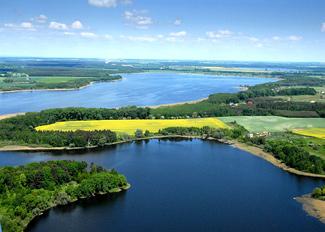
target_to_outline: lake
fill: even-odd
[[[322,185],[325,181],[292,175],[255,156],[230,146],[211,141],[204,141],[195,139],[178,141],[164,140],[152,140],[118,145],[98,150],[73,153],[34,153],[0,152],[0,166],[9,165],[17,165],[35,161],[43,161],[55,159],[68,159],[81,160],[97,163],[107,168],[113,168],[126,175],[132,187],[126,192],[110,196],[102,196],[66,206],[53,209],[43,215],[31,224],[28,232],[49,232],[62,231],[66,232],[147,231],[165,232],[170,231],[265,231],[269,232],[308,231],[325,231],[325,226],[316,219],[307,215],[303,210],[301,205],[295,201],[294,197],[311,192],[314,187]]]
[[[76,107],[107,107],[109,108],[133,105],[142,106],[149,106],[196,100],[207,97],[209,94],[221,92],[224,93],[230,93],[239,91],[239,85],[254,85],[274,81],[276,79],[264,78],[242,77],[227,77],[208,75],[165,73],[141,73],[137,74],[122,74],[123,78],[121,81],[96,83],[80,90],[62,91],[33,91],[9,93],[0,93],[0,114],[8,114],[12,113],[38,111],[49,108]]]

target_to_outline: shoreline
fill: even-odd
[[[312,198],[309,193],[306,195],[302,195],[304,196],[294,198],[297,202],[301,203],[304,210],[307,214],[318,219],[319,220],[323,223],[325,224],[325,201],[320,200]]]
[[[131,188],[131,184],[127,183],[127,185],[125,186],[119,187],[118,189],[114,189],[110,190],[107,192],[101,192],[96,194],[91,197],[87,198],[82,198],[82,197],[68,201],[68,203],[64,205],[60,204],[55,204],[51,205],[45,209],[43,210],[38,214],[28,219],[23,226],[24,227],[24,231],[29,227],[31,223],[38,220],[40,216],[41,216],[45,213],[48,212],[53,209],[60,206],[64,206],[79,202],[85,199],[89,199],[97,197],[103,195],[110,195],[125,191],[126,191]]]
[[[156,109],[160,107],[165,107],[174,106],[186,104],[193,104],[198,103],[203,101],[208,100],[208,97],[204,97],[206,98],[202,98],[195,100],[181,102],[171,103],[163,104],[148,106],[143,106],[146,107],[153,109]]]
[[[113,82],[122,80],[124,78],[120,78],[120,79],[113,80],[101,81],[92,81],[85,85],[79,87],[73,88],[62,88],[44,89],[26,89],[8,90],[0,90],[0,94],[12,93],[27,92],[35,92],[52,91],[75,91],[84,89],[89,87],[95,83],[104,82]]]
[[[5,91],[7,90],[0,90],[0,94],[12,93],[27,92],[34,92],[51,91],[69,91],[80,90],[88,87],[94,83],[95,82],[90,82],[89,84],[82,86],[74,88],[61,88],[45,89],[23,89],[11,90]]]
[[[20,112],[22,113],[18,113],[6,114],[0,115],[0,120],[1,120],[14,117],[21,115],[25,115],[25,112]]]
[[[247,152],[252,155],[256,156],[289,173],[294,174],[299,176],[315,178],[325,179],[325,175],[319,174],[310,173],[302,171],[289,167],[276,158],[270,153],[266,152],[260,148],[253,146],[248,145],[237,141],[220,139],[210,138],[204,138],[201,136],[196,136],[174,135],[169,135],[163,136],[155,136],[143,138],[135,138],[130,140],[113,142],[109,144],[105,144],[102,148],[121,144],[139,141],[155,139],[173,139],[177,138],[190,139],[200,139],[208,141],[216,141],[233,147]],[[91,150],[97,148],[101,148],[101,146],[81,147],[47,147],[35,146],[35,147],[23,145],[9,145],[7,146],[0,147],[0,152],[40,152],[63,151],[70,151]]]
[[[289,167],[276,158],[270,153],[266,152],[262,149],[257,147],[248,145],[237,141],[232,141],[232,146],[239,149],[246,151],[250,154],[256,156],[265,160],[275,166],[287,172],[300,176],[308,177],[325,179],[325,175],[319,174],[310,173],[302,171]]]

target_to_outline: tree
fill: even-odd
[[[143,131],[141,129],[137,129],[135,132],[135,137],[138,138],[142,138],[143,136]]]
[[[148,130],[146,130],[144,134],[144,137],[149,137],[150,135],[150,131]]]

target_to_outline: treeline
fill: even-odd
[[[89,167],[86,162],[66,161],[50,161],[48,162],[32,163],[24,166],[14,167],[5,167],[0,169],[0,213],[1,211],[0,221],[4,232],[22,232],[33,218],[39,215],[50,208],[60,205],[64,205],[82,198],[92,197],[98,194],[109,193],[119,191],[125,189],[129,186],[125,177],[113,170],[109,171],[92,163]]]
[[[302,171],[319,174],[325,174],[325,161],[317,156],[310,155],[310,153],[303,148],[291,143],[287,141],[279,140],[267,140],[265,146],[265,150],[272,153],[275,157],[284,162],[288,166]]]
[[[320,200],[324,200],[325,202],[325,184],[324,186],[315,188],[312,193],[311,195],[312,197]]]
[[[232,123],[232,129],[227,129],[213,128],[206,126],[201,128],[193,127],[171,127],[159,130],[158,134],[167,136],[168,135],[173,135],[192,136],[200,136],[204,138],[225,139],[236,139],[242,137],[249,132],[244,128],[236,123]]]

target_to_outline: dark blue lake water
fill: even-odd
[[[305,213],[300,205],[293,198],[310,192],[313,188],[325,183],[316,179],[300,177],[287,173],[263,160],[250,154],[227,145],[199,140],[174,141],[152,140],[151,141],[119,145],[102,150],[90,152],[70,154],[0,152],[0,166],[21,164],[29,162],[56,159],[72,159],[98,163],[107,168],[114,168],[126,175],[133,187],[127,192],[110,196],[102,196],[95,199],[86,200],[72,205],[53,209],[36,220],[30,227],[28,231],[33,232],[63,232],[150,231],[164,232],[169,231],[217,231],[221,232],[238,231],[276,232],[301,231],[312,232],[325,231],[325,225]]]
[[[173,73],[141,73],[139,74],[123,74],[123,79],[115,82],[97,83],[80,90],[64,91],[36,91],[9,93],[0,93],[0,114],[6,114],[20,112],[25,112],[38,111],[49,108],[56,108],[73,106],[76,107],[117,107],[133,105],[142,106],[148,106],[188,101],[204,98],[210,94],[219,92],[226,93],[239,91],[239,85],[254,85],[274,81],[274,79],[266,78],[238,77],[226,77],[207,75],[177,74]]]

